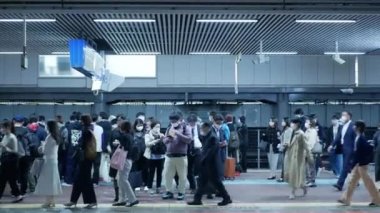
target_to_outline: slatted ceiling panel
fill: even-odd
[[[342,15],[320,14],[247,14],[225,13],[221,14],[213,13],[209,14],[203,13],[146,13],[142,14],[134,13],[88,13],[84,14],[68,13],[52,14],[33,13],[27,14],[27,18],[56,18],[58,22],[50,23],[28,23],[28,50],[47,53],[54,51],[67,51],[68,40],[77,37],[80,32],[94,39],[105,39],[116,52],[160,52],[164,54],[186,54],[192,51],[228,51],[234,53],[253,54],[258,51],[259,40],[264,40],[264,51],[297,51],[301,54],[321,54],[325,51],[334,51],[334,41],[339,40],[341,51],[370,51],[380,48],[380,42],[377,36],[380,32],[380,15]],[[0,51],[17,51],[22,45],[23,34],[22,29],[22,23],[0,23]],[[154,18],[157,23],[93,23],[94,18]],[[307,24],[295,23],[295,19],[354,19],[359,22],[353,24]],[[197,18],[202,19],[259,19],[258,23],[243,24],[233,23],[196,23]],[[0,14],[0,18],[22,18],[23,14]]]

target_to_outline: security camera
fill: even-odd
[[[340,89],[340,91],[344,94],[349,94],[350,95],[354,93],[354,90],[351,88],[347,88],[345,89]]]
[[[267,56],[263,54],[259,54],[255,56],[254,57],[252,61],[254,64],[261,64],[266,63],[270,61],[270,58]]]
[[[242,54],[240,52],[236,57],[236,61],[235,62],[237,63],[241,62],[242,58]]]
[[[341,58],[339,54],[336,54],[332,56],[333,60],[340,64],[344,64],[346,61],[345,60]]]

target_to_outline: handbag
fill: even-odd
[[[41,173],[43,166],[45,162],[45,159],[41,158],[36,158],[38,159],[35,159],[33,163],[30,171],[31,175],[37,178],[38,179]]]
[[[323,150],[322,144],[320,142],[316,142],[313,147],[311,151],[313,154],[321,154]]]
[[[110,164],[110,168],[111,167],[117,170],[122,170],[124,168],[128,152],[124,150],[124,148],[119,145],[112,156]]]
[[[259,145],[259,148],[260,150],[265,152],[266,151],[268,146],[268,142],[265,141],[261,141]]]

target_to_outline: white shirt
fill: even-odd
[[[198,130],[197,126],[196,126],[192,127],[192,128],[194,132],[193,141],[194,139],[194,148],[202,148],[202,144],[200,140],[199,139],[198,134]]]
[[[103,128],[95,123],[93,123],[94,130],[94,134],[96,141],[97,148],[97,152],[102,152],[102,144],[103,132]]]
[[[351,120],[349,121],[345,124],[343,126],[342,131],[341,144],[344,144],[344,138],[349,126],[351,122]]]
[[[338,132],[339,126],[340,125],[334,125],[333,128],[333,139],[334,141],[336,137]]]

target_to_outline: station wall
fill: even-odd
[[[350,86],[354,85],[355,77],[355,61],[353,56],[342,56],[347,62],[343,65],[339,65],[328,56],[271,56],[270,62],[266,64],[253,64],[252,61],[253,56],[243,56],[243,59],[239,65],[239,85],[243,87],[306,87],[310,86],[331,87]],[[234,79],[234,56],[220,56],[216,55],[196,56],[185,56],[159,55],[157,58],[157,78],[127,78],[122,87],[149,87],[153,88],[160,87],[229,87],[233,85]],[[29,55],[29,68],[23,71],[20,66],[20,55],[0,55],[0,86],[29,87],[65,87],[82,88],[91,87],[90,79],[80,78],[40,78],[38,75],[38,55]],[[380,56],[366,56],[359,56],[359,80],[360,86],[369,86],[367,87],[379,86],[380,72]]]

